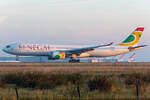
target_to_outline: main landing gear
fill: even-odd
[[[71,58],[69,61],[69,63],[79,63],[80,61],[80,59]]]

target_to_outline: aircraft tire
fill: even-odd
[[[69,63],[79,63],[80,61],[80,59],[71,59],[70,58]]]

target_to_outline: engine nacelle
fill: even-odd
[[[65,59],[66,54],[63,52],[57,51],[53,51],[55,52],[51,52],[50,54],[51,55],[47,57],[49,58],[47,59],[52,60]]]

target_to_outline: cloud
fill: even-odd
[[[0,16],[0,23],[1,23],[5,22],[8,17],[9,16]]]

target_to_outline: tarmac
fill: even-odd
[[[149,73],[150,71],[150,63],[148,62],[135,62],[130,63],[126,62],[108,63],[90,63],[26,63],[14,62],[16,63],[10,62],[11,63],[6,62],[4,63],[0,63],[0,72],[4,72],[2,73],[9,72],[107,72],[112,73],[116,72],[127,73],[132,72]]]

